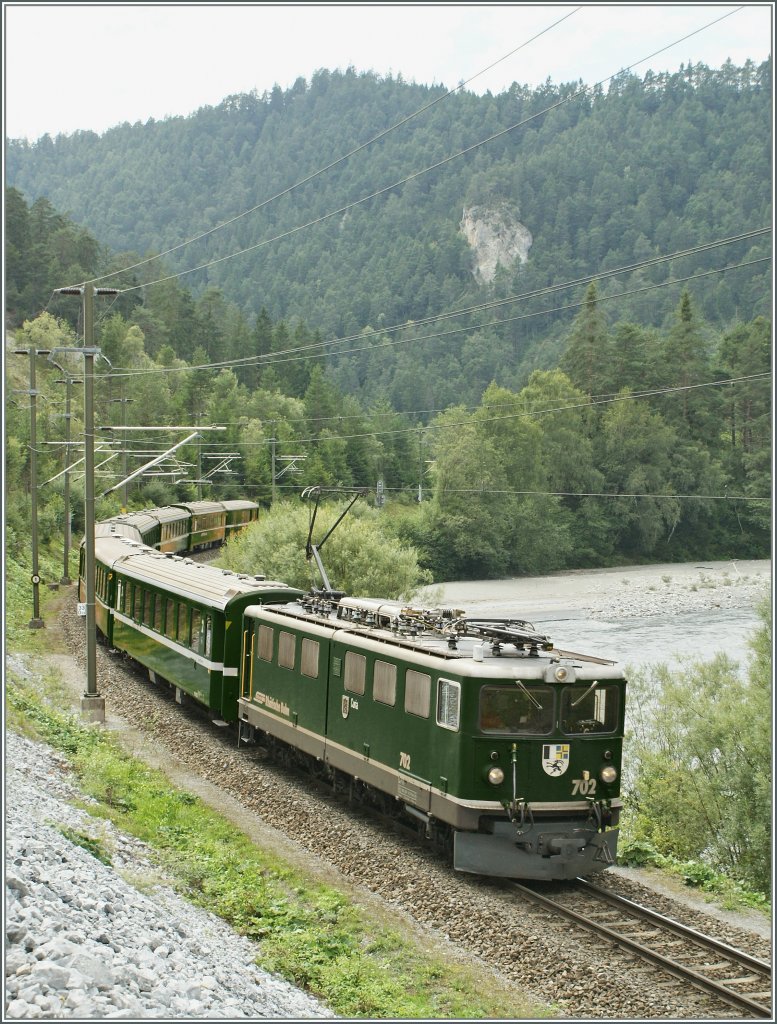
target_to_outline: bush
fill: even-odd
[[[762,625],[751,641],[752,654],[746,674],[723,653],[706,663],[689,662],[672,672],[664,664],[631,676],[630,703],[640,711],[627,742],[633,776],[628,781],[628,802],[634,837],[664,855],[683,861],[698,861],[701,866],[688,871],[697,879],[706,869],[722,873],[763,894],[771,890],[771,766],[768,752],[771,748],[771,629],[768,603],[761,608]]]
[[[351,595],[409,599],[421,586],[431,582],[431,575],[420,568],[415,549],[404,546],[384,527],[380,513],[369,509],[353,510],[337,527],[322,549],[321,558],[332,586]],[[252,574],[261,573],[302,589],[322,585],[315,562],[306,560],[305,551],[309,528],[309,509],[289,502],[277,504],[226,546],[219,562],[227,568]],[[323,538],[342,510],[341,506],[325,506],[319,510],[313,542]]]

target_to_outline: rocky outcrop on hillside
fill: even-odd
[[[522,263],[526,261],[533,241],[531,233],[525,225],[519,221],[517,208],[506,203],[495,206],[473,206],[464,208],[460,227],[473,253],[473,274],[481,281],[490,283],[495,277],[497,266],[509,267],[517,260]]]

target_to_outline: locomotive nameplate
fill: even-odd
[[[256,691],[253,700],[258,704],[265,707],[286,717],[290,717],[290,708],[285,702],[279,701],[270,696]]]
[[[398,779],[397,792],[397,798],[413,804],[423,804],[425,801],[425,793],[421,788],[415,785],[401,775]]]

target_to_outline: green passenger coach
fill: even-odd
[[[179,698],[185,693],[204,705],[215,716],[227,722],[236,718],[241,647],[241,624],[244,607],[266,601],[283,602],[295,599],[301,592],[280,583],[216,568],[174,555],[158,552],[125,538],[100,541],[97,563],[97,624],[113,649],[122,651],[147,669],[151,680],[164,680],[174,684]]]

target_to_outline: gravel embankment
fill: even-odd
[[[6,737],[6,892],[5,1019],[193,1019],[320,1018],[333,1015],[314,999],[253,965],[257,949],[217,918],[189,904],[158,880],[143,844],[72,805],[71,801],[84,799],[70,781],[66,763],[46,746],[9,733]],[[112,860],[109,866],[61,834],[63,828],[98,839]],[[124,880],[124,875],[146,880],[147,893]]]

